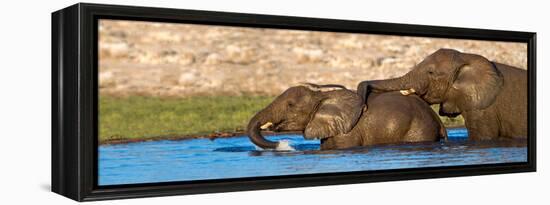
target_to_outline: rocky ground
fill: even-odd
[[[358,34],[247,28],[180,24],[101,20],[99,30],[100,95],[122,96],[137,95],[171,97],[181,97],[205,95],[277,95],[290,86],[302,82],[342,84],[354,89],[358,82],[365,80],[382,79],[400,76],[429,54],[440,48],[451,48],[467,52],[480,54],[492,60],[522,68],[527,68],[527,44],[482,41]]]

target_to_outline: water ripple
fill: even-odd
[[[289,135],[271,136],[269,140],[288,140],[295,151],[288,151],[258,150],[249,140],[246,136],[227,138],[219,138],[215,140],[199,139],[175,141],[154,141],[104,146],[99,146],[99,185],[106,185],[179,181],[283,175],[373,170],[385,170],[407,168],[503,163],[512,162],[525,162],[527,158],[526,141],[505,141],[473,142],[467,141],[467,131],[463,129],[449,129],[449,142],[436,142],[362,147],[346,150],[335,150],[319,151],[319,141],[304,140],[301,135]]]

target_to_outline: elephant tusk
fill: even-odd
[[[411,88],[407,90],[400,90],[399,92],[403,95],[408,96],[406,95],[414,94],[416,92],[414,88]]]
[[[274,124],[272,122],[268,122],[266,123],[260,127],[262,130],[265,130],[272,126]]]

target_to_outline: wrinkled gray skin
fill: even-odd
[[[324,91],[325,87],[312,84],[293,87],[286,90],[269,105],[258,113],[251,119],[247,128],[247,132],[252,142],[263,149],[276,149],[279,143],[267,140],[260,133],[262,125],[269,122],[273,124],[269,129],[276,132],[285,131],[303,131],[304,139],[321,139],[321,150],[334,149],[341,149],[359,146],[388,143],[435,141],[446,137],[446,133],[436,113],[421,99],[414,95],[404,96],[397,92],[369,95],[366,107],[362,99],[356,92],[339,87],[334,90]]]
[[[463,53],[450,49],[440,49],[426,58],[409,72],[402,77],[385,80],[365,81],[360,83],[358,87],[358,93],[364,96],[371,92],[384,92],[412,89],[429,104],[440,104],[439,115],[444,116],[455,117],[460,114],[465,118],[465,125],[468,130],[470,139],[475,140],[486,140],[508,138],[526,138],[527,134],[527,74],[526,70],[490,61],[482,56],[474,54]]]

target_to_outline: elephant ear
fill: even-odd
[[[359,120],[363,110],[362,98],[354,92],[347,90],[339,90],[326,93],[328,97],[320,102],[317,109],[309,122],[306,126],[304,133],[304,137],[309,139],[316,138],[321,139],[331,137],[350,132]]]
[[[459,54],[459,61],[454,80],[452,84],[452,89],[458,94],[451,97],[461,109],[463,111],[485,109],[494,102],[500,91],[503,84],[503,79],[502,75],[492,62],[481,56],[472,54]]]

